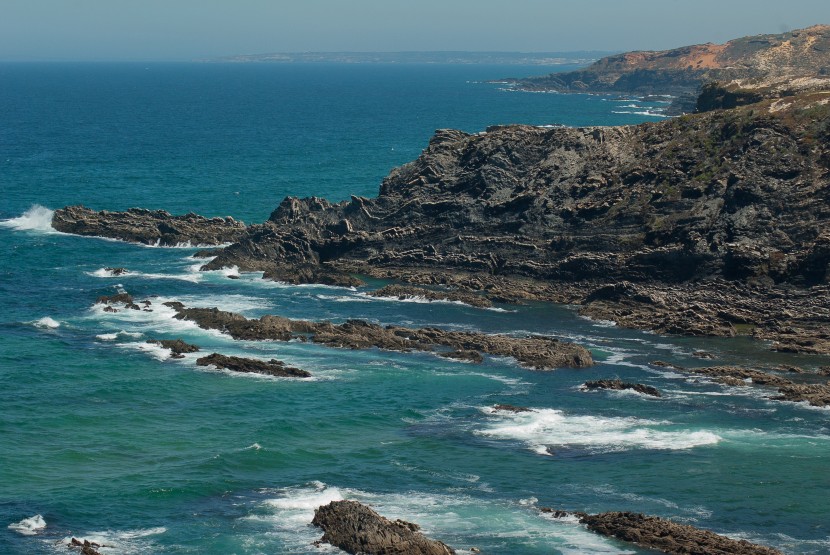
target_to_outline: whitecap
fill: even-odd
[[[61,326],[60,322],[59,322],[48,316],[46,316],[30,323],[37,328],[46,329],[55,329]]]
[[[40,205],[35,204],[19,217],[0,221],[0,226],[20,231],[38,231],[48,233],[58,233],[52,226],[52,222],[54,211]]]
[[[680,450],[719,443],[722,438],[711,431],[673,429],[670,422],[650,420],[632,417],[606,417],[582,415],[570,415],[555,409],[538,409],[527,412],[510,413],[496,410],[491,407],[482,407],[481,411],[493,417],[488,425],[476,431],[477,435],[498,439],[520,441],[538,454],[549,455],[551,448],[580,449],[592,452],[612,452],[636,449]]]
[[[30,517],[24,519],[19,522],[10,524],[9,523],[8,528],[21,534],[29,536],[37,534],[41,530],[46,528],[47,524],[43,517],[39,514]]]

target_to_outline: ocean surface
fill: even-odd
[[[102,543],[102,553],[238,554],[337,553],[338,549],[311,545],[323,533],[309,524],[316,506],[341,497],[365,501],[386,517],[408,519],[464,554],[475,547],[488,554],[632,554],[649,552],[592,534],[573,520],[555,520],[539,513],[538,506],[592,512],[627,510],[654,514],[799,554],[830,552],[830,411],[767,399],[764,390],[723,386],[647,365],[657,359],[687,366],[715,363],[825,365],[828,359],[770,353],[764,344],[744,338],[732,340],[664,337],[579,318],[573,308],[541,303],[483,309],[452,303],[404,302],[369,298],[364,289],[285,285],[229,270],[201,273],[193,248],[153,248],[52,232],[51,210],[71,203],[112,210],[141,207],[262,222],[286,194],[342,200],[353,194],[374,196],[387,171],[418,156],[437,127],[478,132],[494,124],[575,125],[635,124],[661,120],[665,103],[645,99],[515,92],[491,79],[545,73],[550,68],[511,66],[398,65],[0,64],[0,441],[0,553],[69,554],[65,544],[72,536]],[[173,318],[163,300],[240,312],[248,317],[270,314],[314,320],[365,319],[382,323],[514,334],[540,333],[580,342],[590,348],[598,364],[590,369],[534,372],[499,357],[474,366],[422,353],[341,350],[301,343],[236,341]],[[283,360],[313,373],[309,380],[241,376],[196,366],[195,359],[211,352]],[[655,386],[664,393],[660,400],[631,393],[580,391],[585,380],[616,377]],[[153,301],[153,311],[104,312],[95,298],[120,291]],[[146,340],[177,338],[198,344],[203,350],[178,361]],[[533,407],[534,413],[503,414],[491,409],[498,402]],[[702,349],[717,360],[702,361],[691,354]],[[114,277],[108,267],[126,267],[131,273]]]

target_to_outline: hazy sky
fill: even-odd
[[[187,60],[228,55],[290,51],[382,51],[451,50],[550,51],[662,49],[703,42],[719,42],[750,34],[771,33],[823,23],[830,24],[830,0],[360,0],[0,0],[0,60]]]

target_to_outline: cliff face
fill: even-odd
[[[810,78],[822,81],[825,88],[830,84],[830,25],[817,25],[809,28],[781,34],[752,36],[733,40],[721,45],[711,44],[696,45],[665,51],[630,52],[604,58],[582,70],[518,80],[516,85],[527,90],[556,90],[562,92],[581,92],[684,95],[695,94],[706,83],[717,82],[752,88],[768,86],[772,83],[790,82],[797,78]]]
[[[315,265],[326,261],[352,261],[377,266],[411,266],[460,269],[549,280],[579,280],[598,275],[614,280],[681,282],[714,277],[805,286],[826,282],[830,237],[824,226],[830,214],[830,94],[816,93],[654,124],[620,128],[544,129],[525,126],[496,127],[475,136],[456,131],[438,131],[418,160],[392,171],[375,199],[357,198],[335,205],[320,199],[285,199],[264,225],[252,228],[247,237],[221,254],[210,266],[234,265],[262,270],[275,263]]]

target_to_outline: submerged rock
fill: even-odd
[[[196,363],[200,366],[206,366],[211,365],[221,369],[226,369],[235,372],[260,374],[279,377],[289,377],[304,378],[311,377],[311,373],[300,369],[288,366],[284,362],[273,359],[266,361],[256,359],[222,355],[217,353],[213,353],[210,355],[197,359]]]
[[[525,412],[533,412],[531,408],[526,407],[510,405],[511,404],[498,404],[493,407],[494,410],[499,411],[518,413]]]
[[[613,380],[609,379],[586,382],[583,387],[588,390],[602,389],[611,390],[633,390],[642,394],[657,397],[661,397],[661,393],[655,388],[644,384],[624,382],[618,379]]]
[[[711,377],[716,381],[725,385],[738,386],[748,386],[753,385],[775,387],[780,395],[769,397],[774,400],[797,402],[806,402],[812,406],[821,407],[830,406],[830,384],[824,383],[799,383],[785,377],[757,370],[734,366],[715,366],[717,367],[695,368],[688,369],[685,371]]]
[[[780,551],[743,540],[735,540],[712,532],[653,516],[627,512],[610,512],[593,515],[580,516],[580,521],[593,531],[606,536],[616,538],[673,555],[706,555],[710,554],[727,555],[782,555]]]
[[[334,501],[316,509],[312,524],[323,529],[324,534],[321,540],[352,554],[383,555],[453,555],[455,551],[442,542],[428,538],[419,532],[419,525],[400,520],[390,521],[370,508],[355,501]]]

